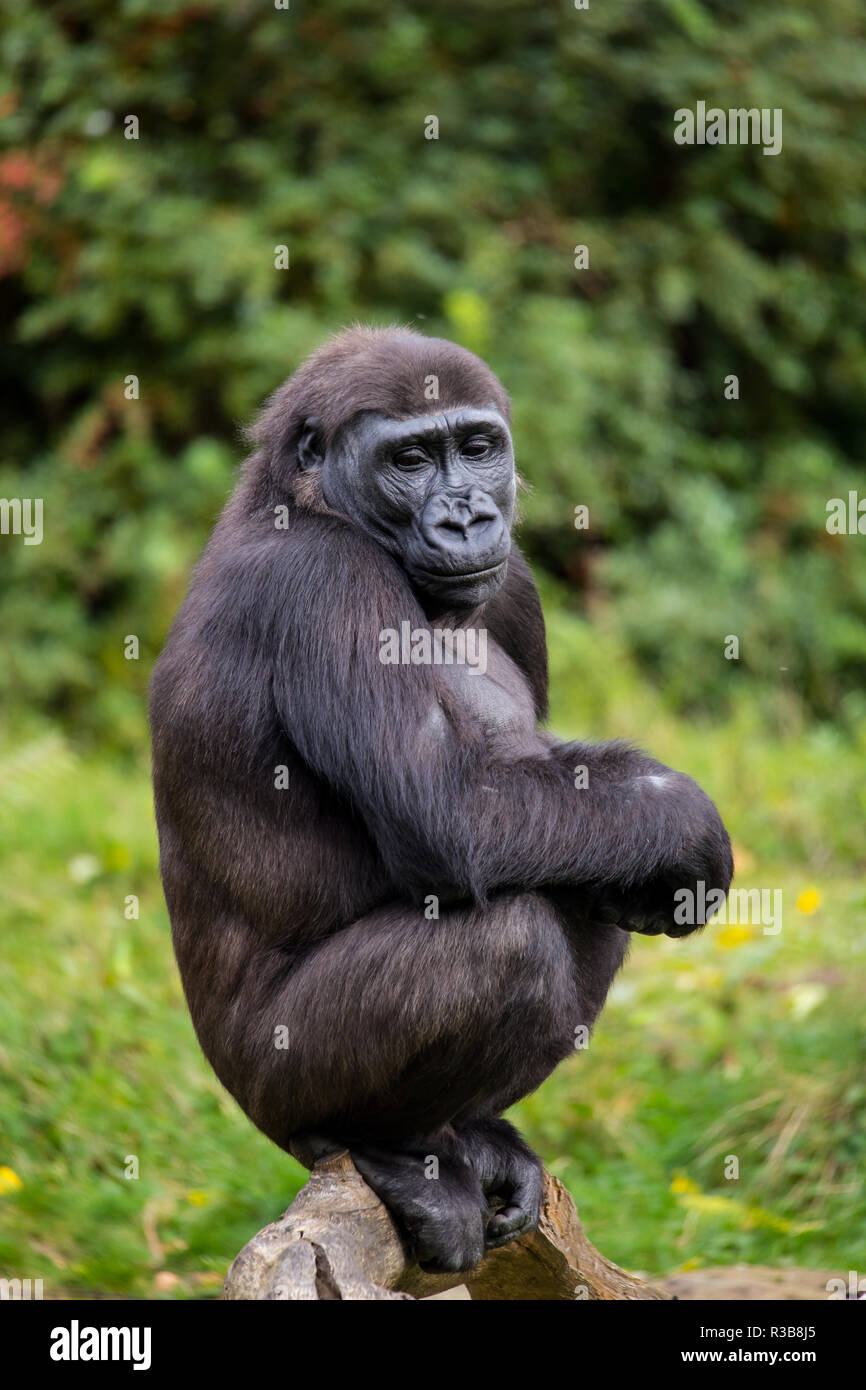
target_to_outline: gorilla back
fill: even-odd
[[[217,526],[155,670],[151,690],[154,777],[161,869],[186,996],[201,1045],[218,1075],[254,1122],[283,1148],[313,1152],[319,1139],[349,1145],[358,1168],[393,1211],[418,1259],[430,1268],[467,1269],[491,1246],[513,1238],[538,1220],[540,1165],[501,1112],[540,1083],[594,1022],[625,953],[629,930],[676,933],[673,895],[677,888],[728,888],[731,872],[729,841],[714,806],[694,782],[626,746],[562,744],[538,727],[546,712],[547,674],[543,619],[530,573],[511,537],[516,485],[507,395],[489,367],[462,348],[406,331],[355,328],[329,341],[271,398],[253,432],[256,447]],[[446,642],[445,651],[484,650],[484,665],[432,660],[436,636],[470,629],[477,643]],[[383,634],[411,632],[408,659],[384,660]],[[428,1181],[426,1159],[439,1158],[439,1181]]]

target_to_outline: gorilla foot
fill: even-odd
[[[439,1136],[410,1148],[392,1148],[349,1145],[352,1159],[361,1175],[389,1209],[420,1267],[429,1272],[456,1272],[470,1270],[482,1259],[487,1243],[485,1231],[490,1209],[479,1179],[452,1140]]]
[[[541,1163],[513,1126],[505,1120],[490,1118],[459,1127],[458,1134],[466,1160],[477,1176],[488,1204],[489,1212],[486,1224],[485,1245],[487,1249],[497,1248],[536,1228],[540,1218],[543,1188],[543,1172]]]

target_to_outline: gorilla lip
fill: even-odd
[[[462,571],[455,571],[439,570],[435,571],[425,570],[419,567],[414,567],[414,573],[422,578],[443,581],[475,580],[494,575],[503,568],[506,563],[506,559],[491,566],[482,569]]]

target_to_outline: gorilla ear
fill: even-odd
[[[321,420],[317,417],[309,417],[304,421],[297,444],[297,455],[299,468],[303,471],[322,466],[323,458],[321,431]]]

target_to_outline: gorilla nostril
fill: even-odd
[[[446,543],[450,541],[475,539],[479,533],[488,530],[495,517],[485,515],[460,518],[451,517],[444,519],[437,523],[435,531]]]

